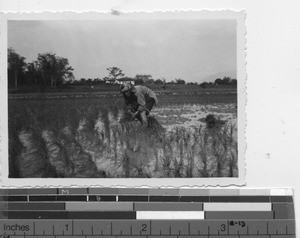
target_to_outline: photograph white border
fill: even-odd
[[[0,80],[1,100],[0,100],[2,111],[0,115],[0,159],[1,187],[67,187],[71,186],[88,187],[94,186],[105,187],[190,187],[217,186],[224,186],[233,185],[240,186],[245,185],[245,151],[246,147],[245,136],[246,117],[245,113],[246,97],[245,85],[246,81],[246,42],[245,11],[222,10],[218,11],[203,10],[201,11],[153,12],[115,12],[109,13],[91,12],[79,13],[65,12],[55,13],[51,12],[33,13],[14,13],[0,14]],[[7,78],[7,21],[10,20],[113,20],[136,19],[142,19],[237,19],[237,55],[238,103],[238,165],[239,177],[235,178],[222,177],[220,178],[156,178],[145,179],[129,178],[103,178],[91,179],[87,178],[83,179],[67,178],[62,179],[50,178],[22,178],[16,179],[8,178],[8,109]]]

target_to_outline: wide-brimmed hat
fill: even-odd
[[[131,90],[133,86],[132,85],[131,83],[127,82],[126,82],[120,86],[120,90],[123,94],[124,93]]]

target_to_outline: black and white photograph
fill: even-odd
[[[7,165],[6,179],[20,183],[31,181],[35,184],[57,184],[56,181],[78,181],[84,179],[84,184],[111,184],[126,184],[124,177],[143,185],[152,180],[167,186],[181,178],[179,185],[191,180],[193,185],[242,184],[244,179],[244,119],[245,45],[244,12],[224,11],[202,11],[196,12],[161,13],[112,13],[104,14],[88,13],[8,15],[2,22],[6,30],[1,39],[5,44],[0,50],[4,53],[1,59],[6,64],[2,74],[6,87],[2,90],[7,111],[7,135],[6,152],[2,150],[2,164]]]

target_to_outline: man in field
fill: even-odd
[[[158,102],[158,101],[155,93],[150,89],[144,86],[140,85],[134,86],[129,83],[125,83],[121,85],[120,89],[123,96],[124,97],[126,106],[130,108],[134,113],[133,115],[133,119],[136,118],[141,122],[143,126],[146,126],[148,121],[147,119],[151,110],[155,104],[156,106]]]

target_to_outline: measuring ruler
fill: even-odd
[[[11,189],[1,190],[0,207],[0,237],[65,237],[82,237],[86,238],[99,237],[150,237],[174,237],[178,238],[191,237],[211,238],[216,237],[274,238],[295,237],[295,220],[293,198],[293,192],[289,189],[147,189],[91,188],[66,188],[64,189]]]

